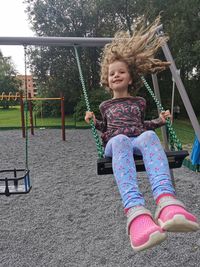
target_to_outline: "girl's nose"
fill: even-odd
[[[119,73],[117,72],[115,72],[114,75],[114,77],[118,77]]]

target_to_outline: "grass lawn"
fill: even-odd
[[[179,139],[182,144],[183,148],[185,148],[191,150],[195,137],[195,133],[193,128],[189,120],[185,120],[181,119],[179,120],[175,120],[172,126],[174,126],[173,127],[178,139]],[[161,138],[161,131],[162,130],[158,129],[156,131],[159,137]]]
[[[20,107],[16,106],[17,107],[8,108],[10,109],[5,110],[0,107],[0,129],[4,128],[21,127],[21,118]],[[33,116],[34,124],[37,127],[61,127],[61,117],[55,118],[47,118],[35,117],[35,115]],[[75,127],[89,126],[84,122],[86,121],[77,122],[76,123],[73,117],[74,116],[66,116],[65,119],[65,125],[71,127]]]
[[[14,107],[9,109],[4,109],[0,108],[0,127],[20,127],[21,125],[21,119],[20,108],[18,107]]]
[[[191,124],[189,120],[188,120],[178,119],[180,120],[175,120],[173,126],[178,137],[183,145],[183,147],[190,148],[192,147],[194,140],[195,136],[194,131]],[[6,110],[0,108],[0,130],[8,128],[21,127],[21,118],[20,107],[16,106]],[[34,124],[38,127],[61,127],[61,118],[35,118],[35,115],[34,118]],[[66,127],[88,127],[88,125],[83,121],[79,122],[75,122],[73,116],[66,116],[65,119],[65,123]],[[161,137],[161,133],[160,129],[155,130],[159,136],[160,137]]]

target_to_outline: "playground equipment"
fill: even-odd
[[[61,115],[61,130],[62,140],[64,141],[66,140],[65,129],[65,121],[64,102],[64,98],[63,96],[56,98],[49,98],[31,97],[29,96],[27,100],[28,100],[29,105],[30,121],[31,134],[34,135],[34,129],[33,116],[32,101],[60,101]]]
[[[21,93],[12,94],[11,92],[7,95],[3,92],[1,95],[0,100],[8,100],[6,101],[15,100],[20,100],[21,119],[22,127],[22,136],[26,139],[25,146],[25,161],[26,161],[24,169],[15,169],[17,168],[12,169],[0,170],[0,195],[4,195],[9,196],[13,194],[25,194],[29,193],[32,187],[30,180],[30,171],[28,167],[28,110],[30,113],[30,122],[31,134],[34,135],[33,114],[32,105],[32,101],[57,100],[61,100],[61,112],[62,134],[62,138],[65,142],[65,125],[64,102],[64,97],[62,96],[59,98],[39,98],[33,97],[28,93],[27,86],[27,57],[26,46],[24,46],[24,50],[25,72],[25,96]],[[25,115],[23,114],[25,110]]]
[[[25,194],[29,193],[31,189],[29,169],[11,169],[13,170],[8,169],[10,170],[0,170],[0,191],[0,195],[4,195],[9,196],[12,194]],[[1,177],[2,175],[3,177],[2,179]]]
[[[5,92],[2,92],[0,96],[0,100],[2,101],[3,100],[7,100],[8,101],[12,100],[16,101],[17,100],[20,98],[20,93],[18,92],[15,93],[15,95],[11,92],[10,91],[8,95],[7,96]]]
[[[24,46],[32,45],[43,46],[47,46],[80,47],[102,47],[106,44],[112,41],[112,38],[105,38],[83,37],[0,37],[0,45],[20,45]],[[191,122],[197,136],[198,140],[200,140],[200,126],[191,104],[181,79],[179,75],[177,75],[177,69],[172,56],[168,47],[167,42],[162,48],[166,58],[171,63],[170,68],[172,75],[173,76],[183,102]],[[163,34],[163,27],[161,24],[157,29],[157,34]]]
[[[89,112],[90,108],[89,103],[81,70],[77,50],[77,46],[88,47],[101,47],[108,43],[112,41],[112,38],[101,38],[61,37],[0,37],[0,45],[21,45],[25,46],[29,45],[46,46],[44,45],[53,46],[70,46],[75,48],[76,57],[80,75],[80,78],[82,85],[86,103],[87,109]],[[167,61],[171,62],[170,69],[175,81],[176,85],[178,89],[187,112],[198,139],[200,142],[200,126],[197,119],[187,94],[183,84],[179,75],[177,75],[177,69],[168,47],[166,42],[162,48]],[[180,167],[184,159],[188,155],[188,151],[181,151],[182,147],[174,132],[171,127],[171,140],[178,144],[178,151],[172,151],[168,153],[169,149],[167,143],[167,136],[163,129],[162,132],[165,145],[165,149],[168,157],[169,163],[172,162],[171,167]],[[102,146],[95,128],[93,121],[91,123],[93,135],[95,139],[99,158],[99,161],[97,161],[97,172],[100,165],[100,161],[105,161],[101,170],[102,174],[106,174],[109,170],[109,165],[112,159],[104,159],[103,154]],[[158,78],[154,75],[152,77],[154,84],[155,97],[159,96],[159,89],[156,83]],[[161,24],[157,29],[157,34],[162,35],[164,31]],[[162,108],[160,102],[156,104],[158,108]],[[136,164],[139,169],[139,163],[137,160]],[[142,166],[141,169],[145,168],[142,164]],[[110,161],[108,165],[107,160]]]
[[[166,155],[168,159],[170,169],[171,168],[177,168],[181,167],[184,159],[189,155],[188,151],[184,150],[182,150],[182,146],[173,129],[171,125],[170,120],[167,120],[166,124],[168,129],[170,140],[171,150],[173,151],[166,151]],[[107,157],[104,157],[104,153],[101,142],[95,128],[93,120],[91,120],[91,124],[93,136],[95,140],[99,158],[98,157],[97,164],[97,173],[100,175],[111,174],[113,173],[112,166],[112,159]],[[91,111],[84,80],[83,77],[80,61],[77,49],[78,48],[74,47],[78,67],[84,96],[86,105],[88,111]],[[153,92],[144,78],[145,77],[141,77],[142,80],[147,90],[155,101],[159,111],[163,111],[164,109],[159,101],[156,97]],[[137,171],[145,171],[145,167],[142,157],[143,156],[133,155]],[[175,145],[178,150],[179,151],[175,151]]]
[[[25,194],[29,193],[32,187],[30,181],[30,172],[28,166],[28,120],[27,89],[27,80],[26,78],[25,81],[25,96],[26,94],[25,103],[25,116],[24,125],[26,138],[25,145],[25,168],[23,169],[15,169],[17,168],[11,169],[1,170],[0,173],[0,194],[3,195],[9,196],[13,194]],[[10,93],[7,97],[3,92],[2,94],[2,99],[7,99],[7,100],[20,98],[20,103],[23,102],[22,95],[20,97],[17,92],[15,96]],[[26,50],[25,53],[25,76],[27,79],[26,69]],[[24,117],[24,113],[23,111],[23,115]],[[23,105],[22,104],[21,109]]]
[[[13,100],[17,101],[19,98],[20,102],[21,122],[22,130],[22,135],[24,139],[25,137],[25,118],[24,113],[25,107],[24,109],[25,103],[26,100],[28,103],[28,109],[30,116],[30,124],[31,134],[34,135],[34,129],[33,116],[32,101],[47,101],[45,100],[51,101],[55,101],[59,100],[61,104],[60,103],[61,111],[61,122],[62,140],[64,141],[66,140],[65,131],[65,123],[64,104],[64,98],[63,96],[56,98],[49,98],[31,97],[29,93],[29,95],[27,98],[21,93],[12,94],[11,92],[7,95],[3,92],[0,96],[0,101],[2,100],[6,100],[8,101]]]

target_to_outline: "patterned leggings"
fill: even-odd
[[[172,184],[168,162],[167,158],[164,151],[159,139],[155,132],[150,130],[143,133],[137,137],[128,137],[121,134],[114,137],[110,139],[105,148],[105,157],[112,157],[112,163],[113,171],[119,190],[121,197],[123,202],[124,208],[128,208],[140,205],[144,205],[144,200],[143,196],[140,191],[138,186],[137,175],[135,164],[133,157],[133,153],[138,154],[142,154],[147,174],[152,188],[153,196],[155,200],[162,194],[176,194]]]

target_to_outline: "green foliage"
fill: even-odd
[[[11,91],[13,94],[19,90],[19,82],[16,78],[16,73],[12,62],[10,57],[4,57],[0,50],[0,96],[3,92],[8,95]],[[17,104],[16,103],[16,101],[11,101],[3,100],[1,101],[0,102],[0,106],[1,106],[5,109],[9,108],[9,106]]]
[[[192,73],[195,67],[199,77],[200,65],[199,42],[200,38],[199,25],[200,20],[199,5],[199,0],[190,0],[192,1],[184,0],[178,0],[175,2],[172,0],[168,1],[164,1],[153,0],[151,3],[151,15],[152,19],[160,12],[162,12],[162,20],[164,27],[165,32],[167,32],[170,38],[169,42],[171,47],[171,51],[176,61],[177,67],[181,69],[184,74],[184,77],[188,78],[187,75]]]
[[[106,92],[101,88],[96,90],[89,94],[89,100],[91,111],[93,111],[96,117],[100,119],[101,117],[101,116],[99,109],[99,104],[105,100],[110,98],[110,94]],[[83,95],[81,95],[80,100],[77,104],[75,108],[74,117],[76,120],[77,121],[82,121],[84,118],[86,110],[86,105],[85,100]]]
[[[127,1],[125,6],[124,1],[120,0],[117,5],[110,1],[102,0],[98,1],[94,0],[72,0],[68,1],[64,0],[57,1],[53,0],[25,0],[28,5],[27,12],[31,23],[36,33],[40,36],[64,36],[71,37],[75,36],[90,37],[107,36],[105,37],[113,36],[115,32],[121,28],[127,29],[136,14],[136,2]],[[79,76],[73,49],[69,48],[55,47],[43,47],[39,48],[30,49],[30,62],[34,73],[40,83],[46,86],[50,92],[54,92],[55,97],[60,92],[64,93],[65,99],[66,113],[72,113],[81,94]],[[99,61],[101,49],[97,48],[79,48],[81,63],[83,70],[83,74],[88,91],[92,91],[99,86],[99,72],[100,70]]]
[[[57,117],[59,117],[61,115],[61,111],[60,102],[59,100],[53,100],[51,101],[37,101],[34,103],[34,107],[33,110],[36,116],[40,118]]]
[[[200,18],[199,4],[199,0],[171,0],[167,1],[153,0],[149,1],[139,0],[118,0],[116,5],[116,0],[25,0],[30,23],[38,36],[93,37],[112,37],[116,31],[123,29],[131,31],[131,26],[138,17],[142,16],[146,17],[147,22],[152,22],[161,12],[164,30],[170,37],[169,44],[170,50],[177,66],[181,71],[181,77],[185,85],[190,84],[186,89],[191,98],[191,102],[195,104],[195,111],[200,115],[200,105],[197,105],[199,83],[200,75],[200,39],[199,22]],[[30,49],[30,61],[32,69],[40,84],[46,85],[42,87],[44,91],[52,96],[57,96],[62,92],[65,97],[66,113],[74,113],[73,112],[81,93],[79,77],[73,49],[68,47],[43,47],[39,48],[35,47]],[[99,63],[101,52],[101,48],[81,48],[79,49],[85,82],[89,92],[95,91],[99,84],[99,74],[100,68]],[[165,106],[169,106],[171,99],[171,91],[172,85],[171,76],[167,71],[159,75],[161,82],[160,89]],[[178,93],[176,91],[176,100],[181,107],[182,101]],[[164,57],[162,53],[158,53],[160,57]]]
[[[33,110],[35,114],[38,118],[56,117],[60,117],[61,113],[61,101],[59,100],[37,100],[39,101],[34,101],[33,106]],[[54,94],[51,94],[51,91],[48,91],[48,87],[47,89],[45,85],[38,85],[37,88],[37,96],[38,98],[53,97],[51,98],[55,97]],[[59,94],[56,98],[60,97]]]

